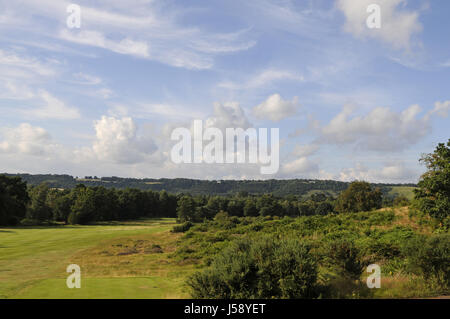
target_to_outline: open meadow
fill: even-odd
[[[177,240],[180,236],[169,231],[175,223],[175,219],[163,218],[146,220],[106,223],[102,225],[76,226],[69,225],[45,227],[41,226],[0,228],[0,298],[180,298],[188,296],[183,288],[184,279],[192,270],[192,266],[177,263],[167,257],[175,249]],[[81,267],[82,289],[69,289],[66,285],[67,272],[66,267],[70,264],[77,264]]]
[[[266,235],[281,238],[293,239],[312,244],[312,252],[319,257],[318,284],[333,294],[324,297],[353,298],[404,298],[431,297],[439,295],[443,291],[426,284],[423,278],[406,271],[406,260],[402,254],[402,248],[406,240],[418,236],[430,236],[433,230],[429,217],[412,215],[407,207],[339,215],[291,217],[240,217],[218,216],[213,220],[195,224],[188,229],[178,232],[171,231],[176,224],[175,219],[165,218],[118,222],[108,222],[81,226],[77,225],[14,227],[0,228],[0,298],[190,298],[190,291],[186,284],[187,278],[196,271],[211,265],[211,261],[237,240],[244,239],[256,240]],[[360,273],[359,282],[342,276],[335,264],[329,264],[328,254],[334,242],[344,238],[351,240],[364,258],[380,265],[382,270],[381,289],[368,289],[365,285],[366,272]],[[70,264],[78,264],[81,268],[81,289],[69,289],[66,285],[66,267]]]

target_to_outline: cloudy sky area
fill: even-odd
[[[123,0],[73,1],[81,7],[81,28],[69,29],[66,24],[68,2],[56,0],[0,1],[0,172],[15,172],[134,177],[180,177],[216,179],[311,178],[347,180],[361,179],[377,182],[415,182],[425,168],[417,162],[421,153],[431,152],[437,144],[449,139],[450,83],[450,1],[399,0],[223,1],[200,0],[192,1]],[[276,176],[260,175],[259,166],[251,164],[173,164],[170,158],[170,134],[175,127],[189,127],[194,119],[201,119],[216,127],[280,127],[280,170]],[[367,6],[373,3],[381,5],[382,29],[366,28]]]

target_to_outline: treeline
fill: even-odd
[[[165,190],[170,193],[178,194],[185,193],[189,193],[195,195],[234,195],[241,192],[246,192],[254,195],[271,193],[276,196],[299,195],[306,196],[312,191],[319,191],[335,196],[349,186],[349,182],[344,182],[329,180],[296,179],[282,180],[221,180],[217,181],[213,180],[201,180],[181,178],[171,179],[152,179],[148,178],[142,179],[131,178],[111,177],[83,176],[83,178],[73,177],[69,175],[44,174],[42,175],[20,174],[4,174],[8,176],[16,176],[20,177],[29,184],[35,186],[45,183],[52,188],[58,188],[71,189],[81,184],[92,187],[99,186],[118,189],[135,188],[142,190],[160,191]],[[387,194],[393,186],[416,186],[413,184],[370,184],[374,187],[379,187],[383,194]]]
[[[280,197],[272,194],[254,195],[243,192],[230,196],[215,196],[180,194],[175,195],[164,191],[144,191],[133,188],[120,189],[106,188],[101,186],[89,187],[81,184],[70,190],[51,188],[45,183],[35,186],[29,186],[18,177],[11,177],[0,175],[0,225],[30,225],[57,222],[73,224],[87,224],[93,222],[102,221],[160,217],[177,217],[180,222],[200,222],[204,220],[212,219],[219,213],[225,213],[229,216],[289,216],[293,217],[300,216],[320,215],[376,209],[382,207],[382,193],[378,188],[374,190],[368,182],[355,182],[336,198],[325,193],[316,193],[305,199],[298,195],[291,195]]]
[[[32,225],[59,222],[74,224],[87,224],[92,222],[101,221],[133,219],[144,217],[150,218],[161,217],[176,217],[177,196],[169,194],[165,191],[157,192],[134,189],[109,189],[102,187],[87,187],[83,185],[78,185],[70,190],[64,190],[52,188],[45,184],[30,187],[18,177],[8,177],[0,174],[0,225]]]
[[[323,193],[312,194],[309,198],[305,200],[300,196],[291,195],[282,197],[277,197],[272,194],[266,194],[255,196],[251,196],[246,193],[241,193],[235,196],[230,197],[214,196],[196,196],[186,195],[179,197],[177,209],[177,217],[180,222],[200,222],[206,219],[212,219],[219,213],[237,217],[276,216],[282,217],[287,216],[293,217],[317,215],[326,215],[332,213],[339,213],[365,211],[381,208],[383,203],[383,198],[382,193],[379,188],[373,188],[368,182],[363,182],[355,181],[344,191],[336,198],[327,195]],[[406,204],[410,202],[404,197],[397,197],[391,205]]]

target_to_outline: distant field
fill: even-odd
[[[388,194],[391,195],[395,196],[402,195],[406,197],[411,200],[414,196],[413,189],[414,191],[415,187],[405,186],[393,186],[391,190],[390,190]]]
[[[0,228],[0,298],[179,298],[188,297],[183,285],[185,277],[193,271],[193,265],[182,265],[167,257],[175,248],[179,235],[171,233],[170,230],[175,223],[174,219],[155,219],[118,223],[106,223],[102,225],[82,226]],[[77,264],[81,267],[82,289],[69,289],[66,285],[66,267],[70,264]]]

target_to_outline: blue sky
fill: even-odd
[[[413,0],[219,1],[168,1],[146,0],[74,1],[81,9],[81,28],[69,28],[66,23],[68,2],[54,0],[34,1],[20,0],[0,2],[0,166],[4,172],[63,173],[80,176],[183,177],[216,179],[311,178],[348,180],[361,179],[377,182],[415,182],[424,170],[417,158],[449,138],[450,80],[449,2],[444,0],[428,1]],[[251,164],[173,164],[169,155],[174,142],[169,139],[174,127],[189,127],[194,119],[201,119],[218,127],[280,127],[280,171],[274,176],[260,175],[258,166]],[[381,29],[370,29],[366,27],[367,6],[374,3],[381,6]]]

